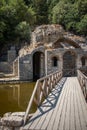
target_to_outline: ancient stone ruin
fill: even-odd
[[[86,40],[82,37],[77,36],[68,32],[65,32],[62,26],[56,24],[54,25],[43,25],[36,27],[36,29],[32,32],[31,39],[31,43],[30,45],[26,45],[22,48],[21,48],[19,52],[19,56],[17,58],[10,50],[8,54],[12,56],[8,56],[13,58],[8,58],[8,60],[13,60],[13,66],[12,64],[13,71],[12,76],[11,74],[10,79],[8,78],[4,78],[4,81],[9,80],[27,80],[29,81],[36,80],[57,70],[63,69],[63,75],[66,76],[74,76],[77,74],[76,70],[85,66],[87,66],[87,49]],[[3,81],[3,78],[0,80]],[[14,60],[14,56],[15,58],[15,60]]]
[[[77,74],[77,69],[81,69],[86,67],[87,65],[87,47],[85,39],[81,37],[77,36],[74,35],[64,31],[64,29],[59,25],[42,25],[38,27],[37,26],[33,33],[32,31],[31,41],[31,45],[27,45],[20,49],[18,57],[16,57],[14,48],[10,48],[12,49],[8,51],[8,59],[7,64],[11,62],[10,66],[12,67],[12,70],[8,77],[3,77],[5,76],[1,75],[0,81],[12,81],[16,80],[21,81],[19,80],[35,81],[40,78],[58,70],[63,70],[63,76],[76,76]],[[5,114],[3,118],[0,118],[0,129],[3,130],[14,130],[18,130],[21,125],[23,124],[23,120],[25,113],[23,112],[24,113],[18,112],[20,113],[9,113]]]

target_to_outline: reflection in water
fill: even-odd
[[[16,84],[0,85],[0,115],[1,117],[4,113],[9,112],[21,111],[25,111],[27,106],[33,90],[34,88],[35,83],[23,83],[21,84]],[[35,109],[36,108],[32,108],[32,113]]]

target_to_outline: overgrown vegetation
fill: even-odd
[[[5,44],[10,43],[8,42],[20,43],[24,41],[29,43],[30,39],[30,33],[31,28],[37,25],[45,24],[49,24],[54,23],[63,25],[63,26],[67,31],[71,31],[78,34],[86,36],[87,32],[87,0],[0,0],[0,46],[2,46]]]

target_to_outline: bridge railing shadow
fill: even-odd
[[[47,99],[47,97],[49,94],[50,93],[51,93],[54,88],[58,83],[62,77],[62,70],[59,71],[57,71],[40,79],[38,80],[37,81],[34,89],[30,100],[26,111],[25,113],[24,120],[24,124],[25,124],[27,120],[30,113],[31,108],[33,104],[33,102],[38,106],[36,107],[40,107],[41,103],[42,105],[43,99]]]
[[[55,108],[60,96],[62,90],[65,82],[67,80],[66,76],[65,78],[62,78],[52,91],[41,105],[41,106],[38,107],[38,114],[37,114],[30,119],[29,122],[31,122],[37,119],[38,118],[39,118],[50,111]]]

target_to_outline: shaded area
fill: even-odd
[[[75,76],[76,74],[76,57],[75,53],[71,51],[67,51],[67,53],[66,51],[63,57],[63,75],[66,76]]]
[[[62,78],[52,91],[41,105],[42,106],[38,107],[38,109],[37,113],[40,113],[37,115],[36,113],[35,116],[34,116],[28,121],[31,122],[39,118],[43,115],[47,113],[51,110],[54,109],[57,103],[61,93],[63,87],[65,82],[67,79],[68,78]]]
[[[35,52],[33,55],[33,81],[35,81],[41,77],[41,74],[44,73],[40,71],[42,71],[42,68],[44,68],[44,54],[41,52]]]

